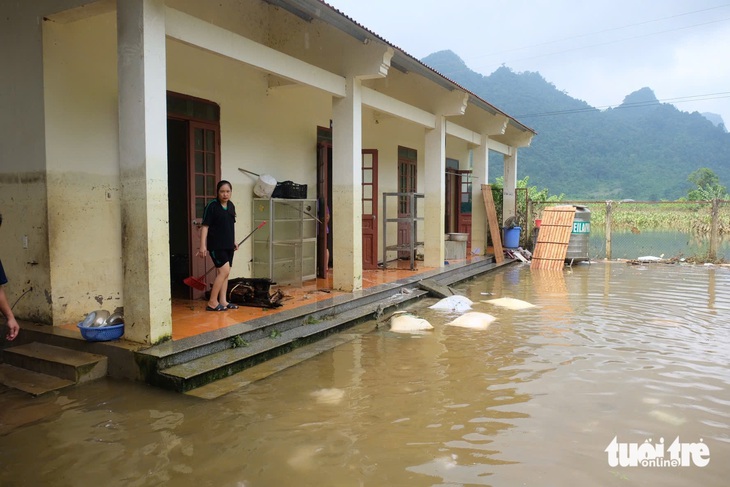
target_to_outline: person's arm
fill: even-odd
[[[14,340],[19,332],[19,326],[13,314],[5,293],[4,286],[0,286],[0,311],[5,317],[7,321],[8,331],[6,335],[6,339],[10,341]]]
[[[207,256],[207,237],[209,228],[207,225],[203,225],[200,230],[200,234],[201,238],[198,254],[199,256],[203,257]]]

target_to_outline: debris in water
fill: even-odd
[[[429,307],[429,309],[433,309],[454,312],[462,312],[471,309],[472,301],[464,296],[454,295],[442,299],[435,304]]]
[[[318,403],[323,404],[328,404],[335,405],[340,403],[344,397],[345,391],[341,389],[335,388],[324,388],[313,392],[309,394],[315,398]]]
[[[391,329],[392,332],[406,333],[415,331],[432,330],[433,326],[426,320],[418,317],[409,313],[401,312],[394,314],[390,321]]]
[[[485,313],[477,312],[469,312],[460,316],[446,325],[466,328],[487,330],[486,329],[497,319],[493,316]]]
[[[536,306],[526,301],[508,297],[499,298],[490,300],[482,300],[481,302],[505,308],[512,310],[520,310],[532,308]]]
[[[685,418],[680,417],[664,411],[658,410],[652,410],[649,414],[654,418],[660,421],[670,424],[674,426],[680,426],[686,422]]]

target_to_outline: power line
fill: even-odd
[[[717,99],[730,98],[730,92],[720,92],[700,95],[694,95],[641,102],[637,102],[617,105],[607,105],[596,107],[591,106],[587,107],[565,110],[560,110],[549,112],[540,112],[531,114],[515,115],[514,118],[519,119],[544,117],[548,116],[565,115],[593,112],[614,107],[617,109],[636,108],[648,106],[652,106],[664,103],[676,104],[697,101],[712,100]]]
[[[622,42],[629,41],[652,36],[703,26],[715,23],[724,22],[730,20],[730,17],[722,19],[714,20],[698,24],[670,29],[662,31],[650,33],[619,39],[608,41],[601,43],[576,47],[559,51],[527,57],[515,60],[513,62],[523,61],[565,53],[584,49],[588,49]]]
[[[501,54],[533,48],[591,36],[625,29],[663,21],[703,12],[730,7],[730,3],[718,6],[683,13],[646,21],[601,30],[553,40],[531,45],[486,54],[479,56],[472,57],[471,60],[492,56],[496,56]],[[663,31],[611,41],[604,43],[593,45],[573,48],[565,51],[561,51],[544,55],[518,59],[517,61],[550,55],[558,54],[575,50],[593,47],[654,35],[705,25],[712,23],[725,21],[729,19],[721,19],[699,24],[671,29]]]

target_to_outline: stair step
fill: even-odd
[[[230,376],[186,392],[186,394],[203,399],[214,399],[244,387],[252,383],[266,378],[274,374],[301,363],[320,354],[360,337],[356,334],[336,334],[332,336],[307,345],[290,352],[249,368]]]
[[[3,350],[3,361],[7,364],[42,374],[53,376],[76,383],[80,383],[106,376],[108,360],[106,356],[79,351],[37,342],[32,342],[27,344],[11,347]]]
[[[14,388],[36,396],[52,391],[57,390],[74,385],[73,381],[62,379],[57,377],[35,372],[22,368],[3,363],[0,366],[0,383],[8,387]]]
[[[340,313],[331,319],[326,319],[315,324],[303,325],[284,331],[272,337],[255,340],[245,346],[227,349],[160,370],[158,375],[164,378],[168,385],[181,392],[186,392],[232,375],[261,361],[260,357],[265,354],[269,355],[268,359],[279,350],[291,352],[288,348],[294,347],[297,340],[311,340],[318,335],[323,335],[345,324],[357,319],[372,315],[383,303],[371,303],[370,305],[357,308]],[[398,295],[388,299],[391,305],[408,298],[404,295]],[[415,290],[413,294],[426,293]]]
[[[274,337],[256,340],[247,345],[228,349],[161,370],[162,374],[175,377],[183,380],[187,380],[206,372],[222,368],[238,362],[292,343],[296,339],[305,338],[323,331],[333,326],[326,321],[312,325],[304,325],[282,332]]]

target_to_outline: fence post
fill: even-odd
[[[713,262],[717,260],[718,231],[719,202],[717,198],[713,198],[712,202],[711,213],[710,239],[709,246],[709,254],[708,256],[709,260]]]
[[[530,248],[531,238],[532,231],[534,224],[531,217],[533,212],[533,203],[529,196],[529,192],[526,195],[526,209],[525,234],[526,238],[524,241],[525,243],[524,248]]]
[[[605,230],[606,238],[606,259],[611,261],[611,223],[612,205],[612,201],[608,200],[606,203],[606,213],[605,224],[606,226]]]

